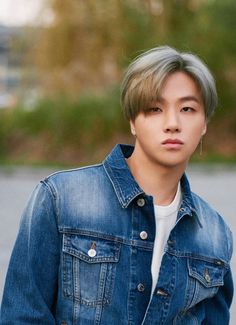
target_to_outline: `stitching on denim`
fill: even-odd
[[[127,208],[127,207],[130,203],[132,201],[139,195],[144,193],[144,192],[136,188],[130,193],[128,197],[125,197],[123,193],[119,183],[114,176],[113,170],[112,169],[106,161],[104,161],[103,166],[106,173],[108,177],[112,184],[118,199],[121,204],[123,208]],[[113,180],[110,175],[110,174],[113,175]],[[117,190],[118,188],[118,192]]]
[[[60,220],[59,215],[59,211],[58,196],[56,190],[52,184],[51,184],[46,180],[40,182],[45,186],[45,188],[51,197],[52,195],[52,200],[55,213],[57,223],[57,227],[58,227]]]
[[[114,285],[114,281],[116,268],[113,263],[102,263],[100,269],[100,274],[98,286],[98,290],[99,296],[95,299],[90,301],[83,298],[81,294],[80,284],[82,280],[80,276],[80,263],[82,262],[75,257],[72,257],[72,267],[70,270],[66,270],[66,272],[70,272],[71,276],[72,285],[73,291],[69,297],[69,298],[73,299],[74,309],[73,319],[77,321],[77,315],[76,310],[80,307],[76,305],[83,305],[89,307],[93,307],[102,306],[110,304]],[[111,278],[108,280],[109,276]]]
[[[60,227],[59,230],[60,233],[70,236],[71,235],[76,235],[87,236],[97,238],[104,240],[109,240],[115,243],[124,244],[128,246],[136,246],[142,248],[146,250],[152,250],[153,248],[153,242],[143,242],[143,240],[132,240],[123,238],[108,234],[106,234],[98,232],[84,230],[67,228],[63,227]]]
[[[229,268],[229,264],[226,261],[217,259],[215,257],[211,257],[198,254],[189,252],[182,252],[177,250],[171,249],[173,248],[168,247],[166,251],[168,253],[171,255],[174,255],[178,257],[186,258],[190,257],[189,258],[200,260],[211,263],[214,265],[218,265],[217,263],[218,261],[222,262],[222,266],[219,266],[223,268],[225,267],[226,269]]]

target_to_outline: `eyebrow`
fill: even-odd
[[[191,101],[195,101],[196,103],[200,104],[200,100],[197,97],[189,95],[190,96],[185,96],[178,99],[179,102]],[[156,101],[160,103],[164,103],[166,101],[163,97],[159,96],[156,99]]]
[[[181,102],[188,101],[194,101],[198,103],[200,103],[199,99],[197,97],[193,96],[184,96],[186,97],[182,97],[178,100]]]

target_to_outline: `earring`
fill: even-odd
[[[202,136],[200,141],[199,148],[199,152],[200,156],[202,156],[203,148],[203,138]]]

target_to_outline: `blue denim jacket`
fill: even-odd
[[[145,194],[135,181],[124,158],[131,155],[133,147],[117,145],[102,164],[56,173],[43,180],[34,191],[22,217],[20,228],[9,266],[1,309],[0,324],[5,325],[87,325],[91,324],[116,325],[150,325],[154,324],[195,325],[199,324],[212,325],[227,325],[229,321],[229,310],[233,293],[233,285],[229,263],[232,253],[232,237],[230,231],[220,216],[205,202],[191,191],[185,174],[181,180],[183,199],[178,214],[176,224],[169,237],[161,265],[158,281],[153,295],[151,296],[152,279],[151,270],[154,237],[156,232],[152,197]],[[140,237],[141,231],[146,231],[149,236],[145,239]]]

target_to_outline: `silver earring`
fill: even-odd
[[[203,138],[202,136],[200,141],[199,148],[199,152],[200,156],[202,156],[203,148]]]

